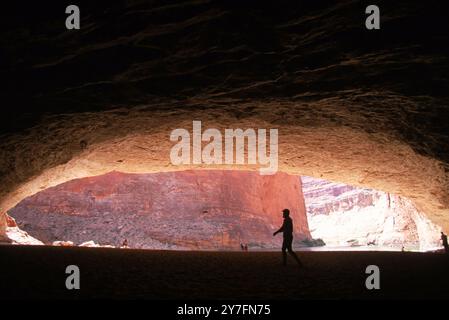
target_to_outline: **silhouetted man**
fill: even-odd
[[[446,254],[449,254],[449,247],[447,235],[442,232],[441,233],[441,238],[443,245],[445,249]]]
[[[297,256],[293,251],[292,249],[293,233],[293,224],[292,220],[289,215],[290,213],[289,209],[284,209],[283,212],[283,216],[284,220],[283,224],[280,229],[273,233],[273,236],[281,232],[283,233],[283,242],[282,247],[283,261],[283,265],[286,266],[287,260],[287,255],[286,251],[290,252],[289,253],[296,261],[300,266],[304,266],[303,265]]]

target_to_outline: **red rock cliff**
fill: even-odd
[[[131,247],[148,248],[191,248],[195,249],[238,248],[241,241],[255,247],[274,247],[279,245],[280,239],[272,237],[272,232],[282,224],[281,209],[290,208],[297,240],[310,238],[300,178],[281,173],[270,176],[262,176],[255,172],[233,171],[204,171],[204,170],[147,174],[127,174],[115,172],[100,176],[74,180],[46,190],[24,200],[8,213],[16,219],[20,227],[33,236],[45,242],[51,242],[57,240],[69,240],[78,243],[91,240],[104,244],[119,245],[126,237]]]

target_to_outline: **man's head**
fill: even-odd
[[[285,218],[289,217],[290,213],[289,209],[285,209],[281,212],[283,212],[283,217]]]

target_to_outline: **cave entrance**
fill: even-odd
[[[282,223],[281,210],[289,207],[293,219],[295,236],[294,247],[298,250],[374,249],[381,250],[431,250],[438,246],[440,228],[431,222],[406,198],[385,192],[357,187],[325,180],[279,172],[274,175],[264,176],[254,171],[226,170],[187,170],[181,171],[140,174],[123,173],[116,171],[97,176],[75,179],[41,191],[24,199],[8,212],[17,224],[11,219],[7,234],[15,243],[30,244],[99,246],[157,249],[192,250],[240,250],[247,246],[249,250],[278,250],[281,240],[271,235]]]

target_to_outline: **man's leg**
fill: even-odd
[[[287,244],[285,240],[285,238],[282,245],[282,254],[283,262],[283,266],[286,266],[287,262]]]
[[[303,266],[302,262],[300,260],[296,254],[292,249],[292,240],[294,239],[289,239],[289,242],[287,246],[287,249],[290,255],[295,259],[299,266]]]

